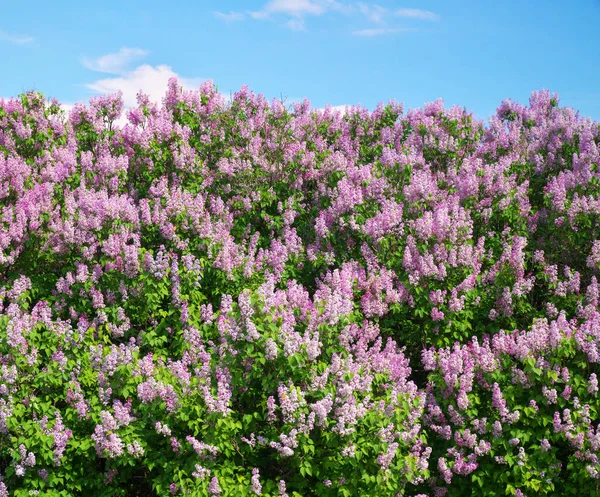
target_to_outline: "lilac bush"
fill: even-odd
[[[288,107],[243,88],[227,103],[210,81],[196,91],[183,91],[173,78],[160,105],[141,93],[124,126],[114,124],[124,112],[121,94],[93,98],[64,114],[57,102],[32,91],[0,104],[0,495],[96,495],[309,496],[596,495],[600,486],[600,436],[598,427],[600,216],[599,125],[558,104],[558,95],[534,91],[527,107],[505,100],[487,125],[460,107],[445,108],[441,100],[407,112],[394,100],[370,112],[363,108],[311,110],[308,100]]]

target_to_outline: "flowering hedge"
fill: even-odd
[[[243,88],[227,103],[210,82],[192,92],[182,91],[173,78],[160,107],[140,92],[137,107],[127,110],[127,125],[116,125],[124,110],[120,94],[94,98],[66,113],[35,91],[0,104],[0,496],[51,495],[326,496],[597,495],[600,487],[600,443],[598,381],[600,354],[600,212],[599,125],[558,104],[558,95],[534,91],[527,107],[505,100],[486,126],[462,108],[444,109],[441,100],[407,112],[395,101],[374,110],[312,111],[307,100],[290,108]]]

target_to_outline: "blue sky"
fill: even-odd
[[[156,1],[134,2],[129,0],[92,2],[65,0],[57,2],[31,1],[5,3],[0,14],[0,97],[14,96],[29,89],[36,89],[67,104],[88,100],[91,95],[123,89],[126,105],[135,104],[135,93],[141,88],[156,101],[163,96],[169,76],[177,75],[185,87],[197,88],[202,80],[212,79],[223,93],[235,92],[244,84],[269,98],[284,96],[288,102],[308,98],[314,106],[357,104],[373,109],[378,102],[394,98],[410,109],[441,97],[447,105],[463,105],[485,120],[506,97],[526,104],[531,91],[545,88],[560,94],[561,104],[576,108],[584,116],[600,119],[600,0],[460,1],[396,1],[380,0],[359,2],[340,0]]]

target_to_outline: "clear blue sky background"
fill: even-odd
[[[458,104],[474,111],[477,117],[487,118],[506,97],[526,104],[531,91],[544,88],[560,94],[562,104],[578,109],[582,115],[600,120],[600,0],[429,1],[395,2],[388,0],[349,2],[340,0],[154,1],[103,0],[99,2],[35,1],[3,3],[0,18],[0,97],[8,97],[33,88],[67,103],[88,100],[91,95],[122,88],[127,103],[134,104],[136,91],[142,87],[156,99],[164,94],[168,77],[176,73],[185,86],[197,87],[202,79],[212,79],[223,93],[235,92],[244,84],[270,98],[284,96],[290,101],[309,98],[313,106],[360,104],[369,108],[393,98],[412,108],[441,97],[447,106]]]

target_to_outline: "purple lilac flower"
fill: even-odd
[[[211,496],[216,496],[221,494],[221,489],[219,485],[219,482],[217,477],[213,477],[210,482],[209,486],[208,487],[208,491]]]
[[[262,493],[262,485],[260,484],[259,477],[259,472],[258,468],[253,468],[252,472],[252,476],[251,480],[252,484],[252,488],[253,492],[257,495],[261,495]]]

